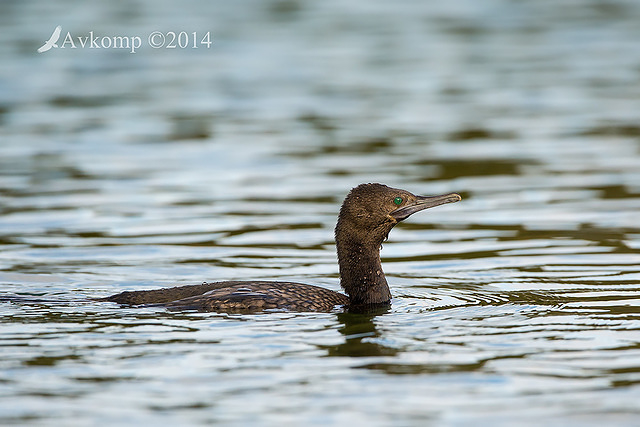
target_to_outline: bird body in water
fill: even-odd
[[[312,285],[289,282],[259,281],[226,281],[142,291],[126,291],[100,300],[133,306],[162,306],[172,310],[190,310],[224,312],[256,312],[268,310],[307,311],[329,312],[339,306],[352,309],[390,305],[391,295],[381,264],[380,247],[394,226],[416,212],[432,207],[461,200],[460,194],[452,193],[436,196],[418,196],[404,190],[392,188],[381,184],[361,184],[350,191],[342,205],[335,230],[335,237],[340,273],[340,282],[345,294]]]

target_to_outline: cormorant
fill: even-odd
[[[395,225],[417,212],[432,207],[461,200],[461,196],[456,193],[433,196],[417,196],[407,191],[376,183],[360,184],[351,190],[342,204],[335,229],[335,236],[341,283],[346,295],[320,287],[301,283],[266,281],[226,281],[142,291],[128,291],[100,299],[130,306],[149,305],[166,307],[172,310],[190,310],[224,312],[254,312],[274,309],[290,311],[309,311],[328,312],[339,306],[349,309],[390,305],[391,295],[381,264],[380,255],[381,245]]]

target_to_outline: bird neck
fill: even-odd
[[[351,304],[356,305],[372,305],[390,303],[391,295],[382,267],[380,257],[380,243],[363,240],[359,240],[353,236],[347,236],[338,228],[336,232],[336,244],[339,264],[341,285],[349,297]]]

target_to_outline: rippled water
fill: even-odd
[[[150,425],[155,424],[292,425],[606,425],[629,426],[640,423],[640,55],[640,8],[636,2],[449,1],[441,5],[413,2],[321,2],[283,0],[244,2],[115,2],[100,5],[41,1],[0,3],[0,279],[2,295],[47,299],[48,303],[0,302],[0,422],[4,425]],[[126,290],[235,279],[294,280],[339,289],[332,232],[339,204],[349,189],[362,182],[381,182],[424,195],[459,191],[465,200],[419,214],[394,229],[381,254],[394,297],[392,309],[371,315],[310,313],[247,315],[175,313],[149,309],[125,309],[86,300]],[[154,31],[212,32],[214,43],[209,49],[141,49],[134,54],[121,50],[58,49],[35,53],[57,25],[73,34],[146,35]]]

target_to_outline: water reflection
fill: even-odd
[[[337,319],[342,325],[338,330],[345,337],[345,342],[341,344],[329,347],[321,346],[320,348],[327,350],[327,355],[331,357],[361,357],[384,356],[393,356],[400,350],[380,344],[381,333],[376,328],[374,321],[376,317],[389,312],[390,308],[380,308],[374,313],[353,313],[351,312],[336,314]]]

